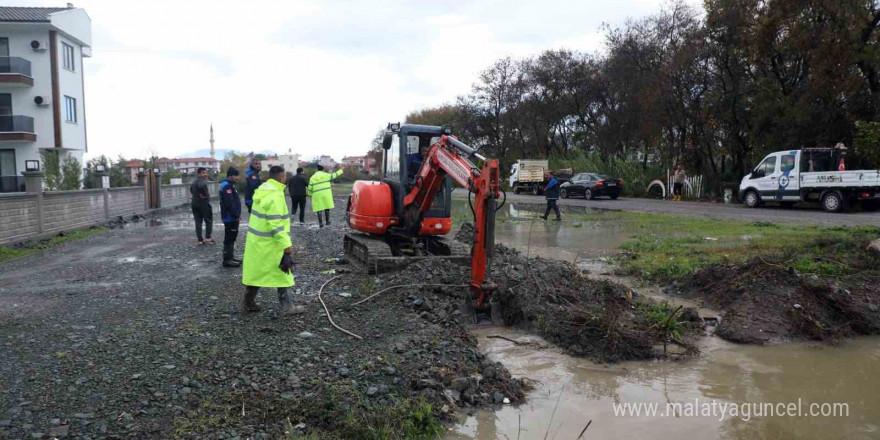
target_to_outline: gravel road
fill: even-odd
[[[616,200],[603,199],[587,200],[579,198],[559,200],[560,205],[589,207],[593,208],[653,213],[662,213],[748,222],[765,221],[783,224],[793,224],[827,226],[880,226],[880,212],[861,212],[857,210],[845,213],[828,213],[821,210],[818,206],[806,205],[788,209],[770,205],[756,209],[751,209],[739,204],[700,203],[694,202],[674,202],[650,199],[633,199],[623,198]],[[544,196],[518,195],[508,192],[508,201],[545,204]],[[454,197],[467,198],[467,192],[461,189],[455,189]]]
[[[307,311],[297,317],[279,317],[276,292],[263,289],[257,301],[265,309],[259,314],[239,314],[237,304],[244,290],[240,283],[241,270],[220,267],[222,244],[196,246],[188,208],[162,218],[144,220],[0,265],[0,426],[0,438],[157,438],[281,438],[287,422],[307,432],[322,432],[337,438],[359,438],[356,424],[344,424],[364,405],[380,409],[406,398],[427,400],[442,417],[451,417],[456,407],[491,404],[500,397],[521,401],[523,393],[503,367],[486,360],[456,316],[451,298],[417,289],[391,291],[357,308],[352,303],[387,285],[388,279],[351,273],[348,265],[339,264],[344,232],[339,198],[332,228],[294,225],[291,232],[295,250],[296,299]],[[345,274],[326,289],[324,297],[337,323],[364,337],[362,342],[331,328],[315,295],[322,284],[339,274]],[[493,371],[492,379],[470,380],[472,375]],[[222,224],[215,224],[214,240],[222,241]],[[245,238],[242,233],[237,244],[240,256]]]

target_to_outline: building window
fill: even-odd
[[[75,71],[75,63],[74,50],[72,46],[66,43],[62,42],[63,52],[63,67],[68,70]]]
[[[8,38],[4,37],[3,37],[1,38],[0,39],[0,57],[9,57],[9,47]]]
[[[76,99],[65,95],[65,121],[71,123],[77,123],[76,103]]]

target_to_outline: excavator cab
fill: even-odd
[[[432,144],[437,143],[442,135],[451,131],[447,128],[433,126],[389,124],[389,128],[386,132],[383,141],[382,181],[391,187],[395,214],[400,217],[404,216],[404,198],[417,183],[417,174]],[[447,176],[441,190],[437,193],[429,211],[424,216],[428,221],[422,233],[430,235],[445,235],[451,231],[451,198],[452,184],[451,179]]]

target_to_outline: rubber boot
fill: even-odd
[[[250,286],[246,286],[246,291],[241,304],[241,312],[246,313],[258,312],[262,310],[256,303],[255,299],[259,291],[259,287]]]
[[[321,217],[321,212],[317,213],[318,223],[319,223],[319,227],[322,228],[324,227],[324,225],[323,221]]]
[[[329,209],[324,211],[325,217],[325,222],[328,227],[331,223],[330,218],[330,213]]]
[[[294,305],[291,300],[286,288],[279,288],[278,291],[279,299],[279,303],[281,307],[281,315],[286,316],[300,314],[304,312],[304,307],[300,305]]]

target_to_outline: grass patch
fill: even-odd
[[[98,227],[70,232],[47,239],[38,241],[31,241],[12,246],[0,246],[0,263],[21,258],[26,256],[43,250],[52,248],[63,243],[75,240],[79,240],[104,231],[104,227]]]
[[[342,438],[355,440],[434,439],[444,433],[444,427],[431,405],[422,400],[391,396],[387,396],[380,399],[368,399],[346,384],[313,383],[311,391],[304,396],[287,399],[247,392],[231,392],[218,401],[205,400],[199,408],[174,421],[172,426],[174,438],[198,438],[209,437],[224,429],[248,426],[258,426],[283,428],[283,438],[277,430],[271,438],[282,438],[290,440],[325,440]],[[301,422],[305,428],[296,428]]]
[[[880,236],[880,227],[818,227],[781,225],[765,222],[750,223],[683,217],[661,214],[613,213],[623,221],[630,221],[638,235],[620,247],[627,253],[617,261],[623,273],[654,281],[667,282],[689,275],[708,266],[727,264],[741,264],[753,259],[759,258],[791,267],[803,274],[838,276],[857,271],[868,241]]]

